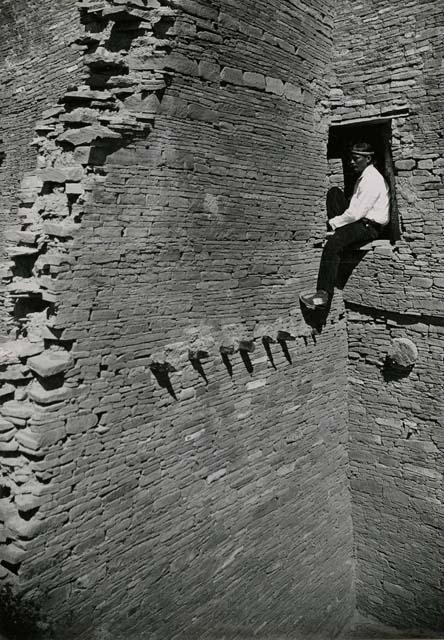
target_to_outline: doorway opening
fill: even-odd
[[[392,132],[391,119],[377,119],[379,120],[361,121],[357,123],[332,125],[329,130],[327,154],[328,159],[342,159],[345,197],[351,198],[356,178],[349,165],[349,156],[351,148],[355,142],[369,142],[375,151],[375,166],[384,177],[388,184],[390,193],[390,222],[385,228],[381,237],[394,243],[401,238],[398,208],[396,196],[395,174],[391,148],[391,142]]]

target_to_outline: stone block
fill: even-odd
[[[11,530],[16,533],[18,537],[27,540],[34,538],[42,529],[44,525],[43,520],[37,519],[25,520],[17,514],[12,517],[7,519],[6,526]]]
[[[260,379],[248,383],[246,384],[246,388],[248,391],[252,391],[261,388],[265,387],[267,383],[266,379]]]
[[[43,378],[49,377],[65,371],[71,366],[72,360],[69,353],[65,351],[47,351],[39,355],[28,359],[27,364],[29,368]]]
[[[240,31],[240,21],[228,12],[221,11],[219,15],[218,21],[220,26],[226,29],[234,31]]]
[[[9,242],[13,242],[17,243],[21,242],[27,244],[35,244],[38,238],[39,237],[37,233],[30,231],[24,231],[19,229],[17,230],[9,230],[5,231],[4,236],[5,240]]]
[[[229,67],[224,67],[220,74],[220,80],[230,84],[240,85],[238,86],[243,86],[244,82],[242,70]]]
[[[0,545],[0,558],[4,561],[10,563],[8,564],[16,565],[23,561],[26,552],[15,544],[13,543],[9,543],[5,545]]]
[[[188,106],[187,102],[183,99],[178,97],[169,95],[165,95],[161,103],[160,108],[160,113],[179,118],[186,117]],[[133,163],[134,160],[133,155],[131,158]]]
[[[7,254],[12,258],[17,258],[21,256],[31,256],[39,254],[39,249],[34,247],[26,246],[22,246],[13,246],[7,247]]]
[[[67,142],[75,147],[79,147],[90,144],[99,139],[120,139],[121,135],[118,133],[113,131],[107,127],[95,125],[69,130],[59,136],[57,140],[60,142]]]
[[[75,196],[79,196],[84,194],[84,187],[80,184],[77,182],[67,182],[65,186],[65,191],[67,195]]]
[[[21,182],[20,193],[22,203],[27,204],[34,202],[37,197],[41,192],[43,187],[43,181],[38,175],[34,174],[25,175]]]
[[[30,399],[39,404],[46,405],[64,401],[71,395],[71,390],[67,387],[63,386],[55,389],[46,389],[35,379],[28,390],[28,395]]]
[[[13,365],[5,368],[3,372],[0,367],[0,380],[11,381],[22,381],[28,378],[32,375],[29,370],[26,366],[18,365]]]
[[[239,351],[242,351],[246,353],[253,353],[255,350],[255,343],[253,339],[241,339],[238,344],[238,347]]]
[[[196,35],[198,39],[218,44],[222,44],[223,40],[222,36],[212,31],[207,31],[201,30],[203,31],[198,31]]]
[[[63,113],[65,110],[63,106],[57,106],[55,107],[51,107],[47,109],[46,109],[41,113],[41,117],[43,120],[46,119],[50,119],[55,117]]]
[[[392,342],[391,348],[389,352],[389,356],[393,362],[402,367],[409,368],[415,364],[418,358],[418,351],[416,345],[408,338],[395,338]]]
[[[210,6],[210,3],[201,3],[194,0],[175,0],[174,4],[182,9],[187,13],[189,13],[205,20],[217,21],[219,17],[219,11],[214,7]]]
[[[88,107],[84,108],[80,107],[82,108],[77,108],[72,111],[65,114],[60,117],[60,121],[64,123],[89,124],[97,123],[97,112],[93,109]]]
[[[18,451],[19,447],[17,443],[11,437],[10,439],[0,438],[0,452],[7,454],[8,453],[13,453]]]
[[[267,76],[266,79],[266,89],[265,87],[266,92],[276,94],[274,95],[283,96],[285,87],[283,81],[277,78]]]
[[[79,88],[72,91],[69,91],[64,94],[64,101],[77,100],[75,101],[82,100],[89,101],[93,100],[102,101],[107,101],[112,98],[112,94],[108,91],[102,91],[94,90],[84,86]]]
[[[5,397],[14,393],[15,391],[15,387],[10,384],[6,383],[0,386],[0,400]],[[0,419],[0,433],[1,431],[1,425],[2,421]]]
[[[264,91],[266,86],[265,77],[263,74],[252,72],[245,72],[243,76],[244,84],[245,86],[263,91]]]
[[[44,345],[43,340],[32,342],[26,339],[18,340],[15,344],[17,354],[21,358],[26,358],[40,354],[44,349]]]
[[[65,173],[61,170],[56,168],[50,168],[45,169],[38,172],[38,175],[44,183],[52,183],[63,184],[67,181],[67,177]]]
[[[160,102],[158,98],[155,94],[151,94],[144,98],[139,94],[128,96],[128,98],[124,101],[125,108],[132,112],[144,114],[150,114],[155,115],[159,111],[160,107]]]
[[[302,102],[302,91],[301,87],[295,85],[289,82],[286,82],[284,88],[284,96],[288,99],[292,101],[298,102]]]
[[[196,393],[194,388],[189,388],[181,391],[178,395],[178,400],[180,401],[184,401],[192,399],[196,398],[195,397]]]
[[[309,91],[305,90],[303,90],[302,95],[302,100],[303,104],[307,106],[312,107],[315,105],[316,99],[315,100],[315,95]]]
[[[191,59],[180,53],[170,53],[166,58],[164,62],[164,67],[167,69],[172,69],[177,72],[181,73],[185,75],[198,76],[199,74],[199,69],[198,65],[196,61]]]
[[[15,439],[19,446],[32,451],[37,451],[41,448],[42,442],[42,435],[34,432],[28,428],[18,430],[15,435]]]
[[[63,171],[67,178],[67,182],[80,182],[84,177],[84,170],[81,164],[64,166],[60,167]],[[76,149],[76,153],[81,151],[81,147]],[[57,163],[56,166],[57,169]]]
[[[221,469],[212,473],[207,476],[207,483],[210,484],[222,478],[226,475],[227,471],[225,467]]]
[[[188,115],[191,119],[197,120],[205,122],[214,123],[218,121],[219,117],[217,111],[208,108],[201,105],[192,103],[188,105],[187,111]]]
[[[90,161],[91,151],[92,151],[90,146],[81,145],[76,148],[73,155],[74,160],[78,162],[82,165],[87,165]]]
[[[30,418],[33,412],[33,408],[31,403],[16,401],[17,400],[12,400],[4,403],[0,410],[1,414],[12,421],[17,418],[21,420],[26,420]]]
[[[227,356],[232,355],[237,351],[238,347],[238,345],[237,345],[230,341],[231,342],[227,342],[220,346],[220,352],[223,356]]]
[[[431,288],[433,285],[433,280],[434,279],[425,277],[419,276],[415,276],[411,278],[410,284],[414,287],[416,288],[427,289]]]
[[[207,61],[200,61],[198,69],[200,77],[208,81],[215,82],[219,82],[220,78],[220,65],[218,64]]]
[[[74,237],[79,230],[81,225],[80,224],[76,224],[70,221],[65,221],[60,223],[52,222],[45,222],[42,227],[43,232],[47,235],[52,236],[63,238]]]

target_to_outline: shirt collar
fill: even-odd
[[[367,166],[359,176],[357,180],[358,183],[362,178],[363,178],[366,173],[371,173],[371,169],[373,168],[373,165],[371,164]]]

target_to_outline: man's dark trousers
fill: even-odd
[[[333,235],[329,237],[324,247],[320,263],[317,286],[317,290],[323,290],[327,292],[331,298],[333,294],[343,250],[348,246],[357,243],[371,242],[379,237],[382,227],[365,219],[362,219],[352,223],[336,229]],[[327,211],[328,219],[340,215],[347,209],[348,205],[347,201],[342,191],[338,188],[331,188],[327,195]]]

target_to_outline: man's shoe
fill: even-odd
[[[329,300],[329,296],[327,292],[323,290],[319,290],[315,293],[307,294],[301,294],[299,298],[302,303],[309,309],[314,310],[318,310],[326,308],[328,304]]]

